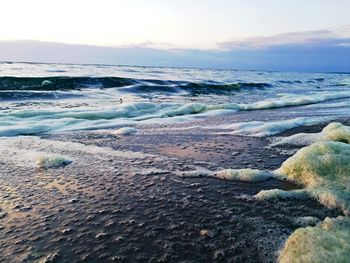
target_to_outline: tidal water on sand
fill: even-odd
[[[350,256],[350,145],[350,130],[348,117],[350,113],[350,74],[324,73],[291,73],[202,69],[60,64],[14,63],[2,62],[0,69],[0,262],[345,262]]]

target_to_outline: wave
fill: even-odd
[[[192,120],[196,117],[202,117],[231,112],[261,110],[305,105],[330,100],[350,97],[350,91],[346,92],[323,92],[305,95],[292,95],[245,104],[238,104],[234,103],[226,104],[215,104],[193,103],[188,104],[168,103],[155,103],[149,102],[127,103],[119,105],[113,105],[96,108],[85,107],[75,108],[31,109],[13,110],[5,111],[0,113],[0,136],[11,136],[33,134],[37,134],[58,131],[87,130],[93,130],[113,128],[123,125],[134,125],[140,122],[149,121],[160,122],[160,119],[166,119],[171,123],[184,120]],[[273,123],[266,125],[252,127],[252,133],[274,133],[288,126],[291,127],[311,121],[307,119],[299,119],[288,123]],[[313,124],[319,120],[311,120]],[[245,129],[249,128],[249,124],[248,127],[240,127]]]
[[[135,83],[132,79],[125,78],[109,77],[0,77],[0,90],[35,90],[39,91],[60,90],[72,90],[86,88],[107,88],[120,87],[128,85],[131,85]]]
[[[270,88],[274,85],[267,83],[241,82],[235,83],[218,83],[212,82],[204,83],[200,83],[181,81],[159,80],[150,80],[136,79],[117,77],[65,77],[0,77],[0,91],[42,91],[65,90],[76,90],[88,88],[99,88],[103,89],[112,88],[120,88],[121,91],[135,93],[143,93],[162,92],[169,93],[186,92],[193,95],[206,94],[225,94],[243,89],[259,89]]]
[[[221,128],[232,130],[228,134],[239,135],[258,137],[261,137],[274,135],[296,127],[303,126],[309,126],[322,123],[327,121],[332,118],[326,117],[300,117],[298,118],[275,121],[263,122],[265,121],[256,121],[236,123],[227,125],[223,125]]]
[[[224,84],[218,84],[196,83],[190,83],[181,88],[185,89],[183,90],[188,90],[193,94],[203,94],[220,93],[225,94],[234,91],[238,91],[242,89],[254,89],[252,88],[259,89],[269,88],[273,87],[273,85],[268,83],[238,82],[240,83]]]
[[[80,109],[69,111],[55,111],[41,110],[29,111],[25,110],[12,113],[11,115],[16,117],[25,118],[37,117],[43,115],[47,116],[50,115],[56,118],[71,118],[93,120],[97,120],[101,119],[108,120],[119,118],[131,118],[141,120],[156,118],[164,118],[203,113],[207,113],[211,111],[224,111],[228,110],[235,111],[246,111],[261,110],[306,105],[331,100],[350,97],[350,91],[344,92],[323,92],[305,95],[296,95],[290,94],[277,98],[264,100],[251,103],[241,104],[234,103],[224,104],[215,104],[193,103],[186,104],[168,103],[160,103],[145,102],[124,104],[119,106],[105,107],[99,110],[93,109]]]
[[[342,79],[341,83],[338,84],[341,86],[350,86],[350,78],[348,78],[343,80]]]

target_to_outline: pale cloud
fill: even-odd
[[[176,47],[174,44],[166,42],[159,42],[148,40],[146,41],[141,42],[134,44],[136,43],[124,43],[120,45],[114,46],[117,48],[146,48],[159,49],[163,49],[167,50],[176,49]]]
[[[280,34],[269,36],[246,38],[237,38],[230,41],[218,43],[218,47],[221,49],[227,50],[239,48],[247,49],[264,48],[274,46],[278,46],[296,44],[303,44],[305,45],[310,44],[325,43],[337,46],[337,45],[346,46],[350,43],[350,24],[336,29],[329,29],[309,31],[299,32],[293,32]]]

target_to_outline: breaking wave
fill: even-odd
[[[133,84],[134,82],[130,79],[126,78],[106,77],[44,77],[0,77],[0,90],[34,90],[38,91],[61,90],[70,90],[86,88],[105,88],[120,87]]]
[[[242,104],[235,103],[221,104],[189,103],[185,104],[173,103],[154,103],[150,102],[128,103],[117,105],[110,105],[94,107],[64,108],[12,110],[7,110],[0,113],[0,121],[2,121],[0,128],[0,136],[10,136],[34,134],[53,131],[82,130],[92,130],[114,128],[123,125],[130,125],[149,120],[157,122],[159,119],[170,118],[169,122],[177,122],[176,117],[181,117],[182,120],[190,120],[197,116],[206,116],[228,112],[250,111],[271,109],[312,104],[330,100],[350,97],[350,91],[345,91],[341,92],[322,92],[305,95],[286,95],[277,98]],[[300,119],[295,123],[287,123],[291,128],[305,123],[304,119]],[[271,127],[262,127],[263,129],[273,130],[280,130],[281,127],[275,127],[273,122]],[[279,124],[276,126],[284,126],[286,123]],[[258,131],[253,128],[253,133]]]
[[[112,88],[121,88],[122,91],[137,93],[163,92],[174,93],[181,91],[190,93],[194,95],[199,94],[225,94],[229,92],[236,91],[243,89],[261,89],[274,87],[272,84],[264,83],[245,82],[231,83],[198,83],[182,81],[152,80],[147,80],[116,77],[63,77],[0,77],[0,91],[41,91],[70,90],[76,90],[88,88],[99,88],[103,89]]]

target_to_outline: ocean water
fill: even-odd
[[[328,118],[334,119],[348,116],[350,103],[349,74],[293,73],[175,68],[161,68],[95,65],[37,64],[33,63],[0,63],[0,136],[12,136],[66,131],[103,129],[137,125],[141,123],[182,122],[213,115],[245,113],[242,122],[251,122],[238,127],[231,127],[235,134],[252,134],[264,124],[255,121],[276,121],[269,131],[279,132],[287,124],[278,124],[280,120],[289,120],[288,128],[308,123],[313,124]],[[267,109],[275,109],[272,114],[263,111]],[[258,134],[265,134],[261,130]]]
[[[292,73],[203,69],[139,67],[122,66],[21,63],[1,62],[0,67],[0,253],[0,262],[184,262],[346,262],[350,255],[350,187],[350,127],[346,126],[350,112],[350,74],[326,73]],[[294,128],[297,132],[282,134]]]

